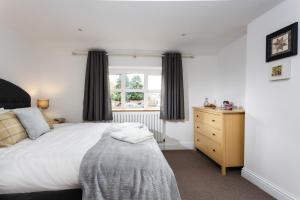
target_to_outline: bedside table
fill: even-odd
[[[66,122],[66,119],[64,118],[55,118],[51,120],[51,123],[54,124],[61,124]]]

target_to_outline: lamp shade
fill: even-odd
[[[45,109],[49,108],[49,99],[38,99],[37,102],[37,107],[42,108],[40,109]]]

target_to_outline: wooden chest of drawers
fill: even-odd
[[[222,175],[226,175],[226,167],[239,167],[243,166],[244,160],[244,111],[240,110],[226,111],[218,109],[209,109],[198,107],[194,107],[194,138],[195,148],[201,151],[221,166]]]

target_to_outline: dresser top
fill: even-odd
[[[230,114],[236,114],[234,113],[239,114],[237,113],[241,114],[245,113],[245,110],[243,109],[239,109],[227,110],[223,110],[219,108],[218,107],[214,109],[212,108],[197,107],[193,107],[194,110],[202,111],[212,113]]]

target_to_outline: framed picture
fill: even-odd
[[[295,23],[290,25],[284,28],[266,36],[266,62],[270,62],[271,61],[280,59],[295,55],[297,55],[298,51],[298,22]]]
[[[270,78],[268,78],[272,81],[279,80],[290,79],[291,75],[291,63],[290,59],[285,59],[280,61],[274,62],[273,61],[270,65]]]

